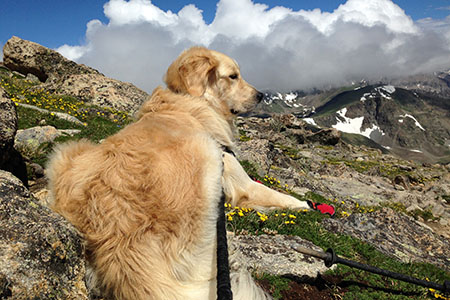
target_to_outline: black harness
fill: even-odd
[[[217,224],[216,222],[217,238],[217,300],[232,300],[233,297],[231,289],[230,276],[228,255],[227,236],[226,230],[225,209],[225,195],[223,191],[219,202]],[[223,146],[223,151],[231,154],[235,157],[235,154],[229,147]]]
[[[231,288],[229,266],[228,255],[227,236],[226,232],[225,211],[225,195],[222,191],[221,199],[219,203],[219,208],[217,222],[217,300],[231,300],[233,299]]]

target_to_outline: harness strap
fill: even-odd
[[[230,147],[223,145],[221,146],[223,151],[232,155],[235,157],[236,157],[236,155]]]
[[[222,191],[222,195],[219,204],[218,216],[217,221],[217,300],[232,300],[233,297],[231,289],[228,255],[227,237],[226,233],[225,212],[225,195]]]

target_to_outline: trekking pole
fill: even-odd
[[[316,251],[314,250],[297,245],[292,245],[291,247],[298,252],[324,260],[325,266],[328,268],[337,263],[346,265],[355,268],[385,276],[418,285],[425,287],[430,288],[441,291],[445,293],[450,293],[450,281],[445,280],[443,285],[428,281],[422,280],[402,274],[393,272],[368,265],[338,257],[335,253],[333,249],[329,249],[325,252]]]

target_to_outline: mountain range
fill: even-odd
[[[318,90],[308,91],[295,91],[288,93],[267,92],[264,100],[255,110],[254,115],[262,116],[280,113],[291,113],[320,128],[334,127],[343,133],[343,139],[354,144],[365,144],[398,155],[402,158],[416,160],[427,163],[450,163],[450,72],[440,72],[427,75],[420,75],[374,83],[363,81],[348,87],[335,88],[323,91]]]

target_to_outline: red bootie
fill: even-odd
[[[309,200],[307,200],[308,205],[312,208],[311,209],[319,211],[323,214],[328,214],[332,217],[334,216],[335,212],[335,208],[331,205],[323,203],[316,203]]]

